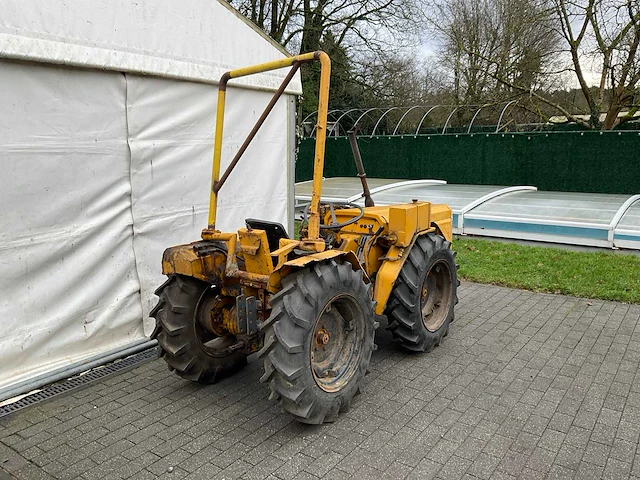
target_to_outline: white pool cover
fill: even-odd
[[[613,241],[616,246],[621,248],[640,249],[640,196],[636,195],[635,198],[630,199],[630,204],[632,199],[633,200],[632,204],[626,211],[621,218],[614,231]]]
[[[454,233],[529,240],[600,247],[640,249],[640,196],[582,193],[538,191],[535,186],[512,186],[460,185],[448,184],[441,180],[418,180],[368,179],[373,199],[377,205],[385,205],[410,202],[415,199],[449,204],[453,211]],[[324,178],[322,198],[328,201],[350,201],[362,204],[362,188],[359,178]],[[311,181],[296,183],[296,203],[299,208],[308,203],[311,197]]]

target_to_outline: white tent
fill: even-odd
[[[204,0],[91,0],[40,1],[36,0],[3,0],[0,12],[0,262],[0,395],[28,381],[144,341],[153,327],[147,315],[155,302],[154,290],[162,281],[160,268],[162,251],[168,246],[197,240],[206,222],[218,78],[227,70],[281,58],[286,54],[223,2]],[[289,223],[293,216],[295,94],[300,93],[300,79],[296,77],[221,192],[218,228],[236,230],[247,216]],[[287,72],[280,71],[232,81],[228,90],[223,157],[224,169]]]

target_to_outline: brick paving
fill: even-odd
[[[298,424],[267,400],[267,389],[258,382],[262,365],[256,361],[234,377],[212,386],[196,386],[169,373],[160,359],[71,393],[0,419],[0,478],[29,479],[218,479],[358,479],[445,479],[640,478],[640,306],[520,291],[500,287],[463,283],[455,322],[443,344],[429,355],[412,355],[399,349],[385,330],[380,329],[369,375],[351,410],[332,425],[310,426]]]

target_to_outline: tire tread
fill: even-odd
[[[451,249],[451,243],[435,233],[429,233],[419,237],[412,247],[402,268],[389,298],[385,312],[390,321],[388,329],[392,332],[393,337],[407,350],[415,352],[429,352],[442,342],[442,338],[448,334],[449,324],[454,320],[454,311],[452,307],[444,323],[436,332],[429,332],[424,325],[420,308],[420,288],[430,260],[434,255],[438,254],[445,257],[452,267],[454,305],[458,303],[457,290],[459,283],[457,276],[457,266],[455,262],[455,253]]]

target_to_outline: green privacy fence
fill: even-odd
[[[640,132],[636,131],[588,132],[492,133],[367,137],[357,137],[368,177],[408,179],[432,178],[458,184],[517,185],[534,185],[541,190],[631,194],[640,193]],[[326,142],[325,177],[356,176],[356,171],[347,137],[329,137]],[[312,178],[313,151],[315,139],[308,138],[301,141],[296,168],[296,182]]]

